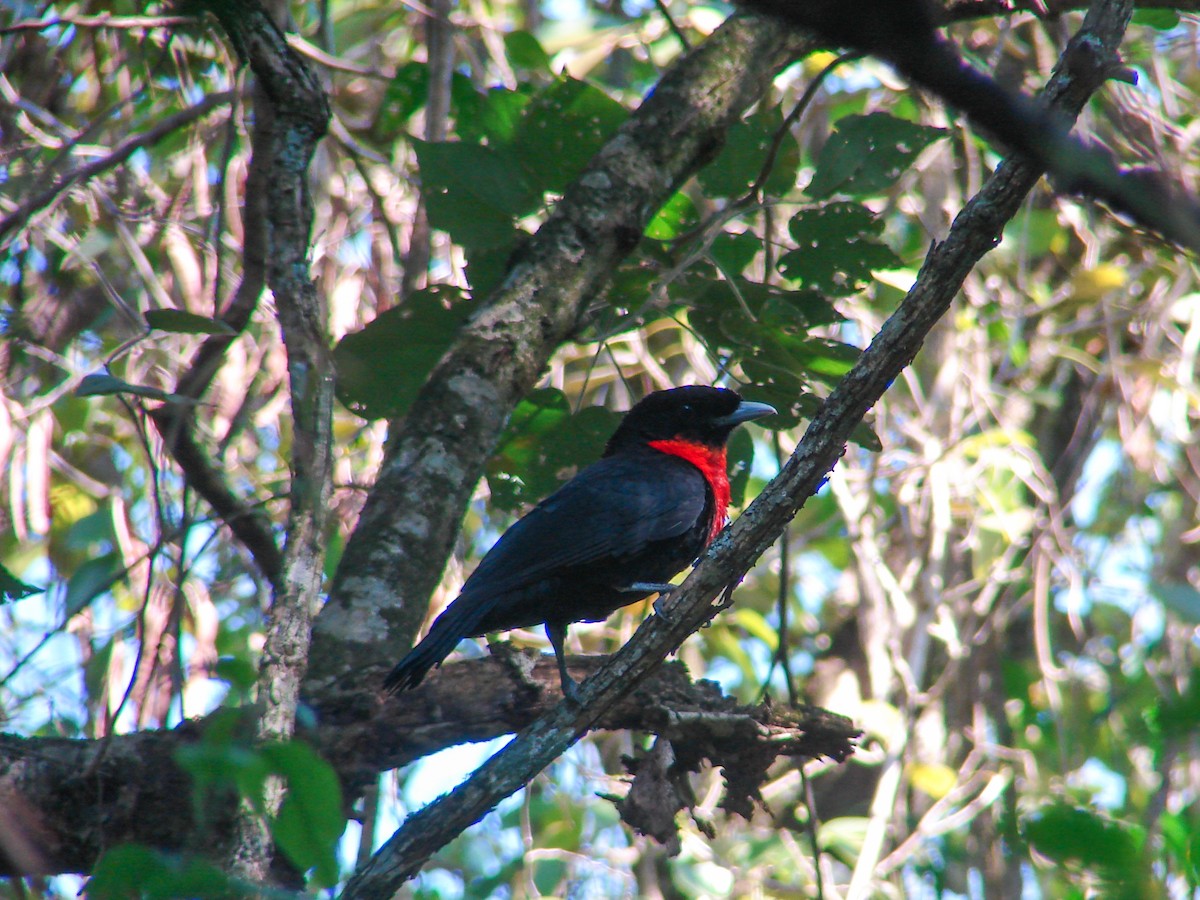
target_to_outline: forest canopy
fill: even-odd
[[[479,0],[409,3],[222,0],[179,6],[74,2],[0,7],[0,877],[4,896],[225,897],[262,889],[363,896],[1184,897],[1200,892],[1200,674],[1200,464],[1197,24],[1193,4],[922,2],[835,4]],[[568,634],[582,703],[562,702],[555,664],[539,627],[465,643],[415,691],[388,698],[381,681],[511,523],[599,456],[623,412],[651,391],[684,384],[722,384],[779,412],[733,434],[728,453],[733,521],[664,608],[641,602]]]

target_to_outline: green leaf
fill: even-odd
[[[0,604],[17,601],[35,594],[44,592],[45,588],[38,587],[25,583],[13,575],[8,568],[0,564]]]
[[[598,459],[621,417],[604,407],[588,407],[572,415],[566,396],[556,389],[540,389],[532,392],[518,404],[501,439],[499,446],[486,469],[493,505],[500,509],[512,511],[541,499],[556,490],[580,468]]]
[[[628,110],[598,88],[584,82],[564,77],[537,95],[526,108],[513,142],[513,149],[525,167],[527,177],[543,191],[562,192],[574,181],[594,155],[628,118]]]
[[[506,55],[511,65],[518,69],[535,72],[550,72],[551,59],[536,37],[527,31],[513,31],[505,34],[504,39]]]
[[[868,820],[864,817],[841,817],[820,823],[817,830],[818,842],[820,846],[843,862],[852,865],[861,853],[868,827]]]
[[[516,243],[494,247],[468,247],[463,249],[466,260],[465,273],[474,297],[485,298],[501,284],[509,268],[509,264],[515,253]],[[523,233],[518,232],[513,235],[519,242]]]
[[[250,660],[239,657],[221,657],[216,662],[213,673],[214,677],[227,682],[236,689],[243,691],[249,691],[256,682],[258,673],[257,668]]]
[[[396,132],[403,131],[409,118],[426,104],[428,93],[428,67],[425,63],[410,61],[398,67],[394,76],[385,90],[379,114],[378,129],[385,138],[394,136]]]
[[[402,305],[382,313],[360,331],[346,335],[334,349],[338,398],[350,409],[366,418],[394,418],[406,412],[430,371],[447,349],[468,315],[470,306],[462,301],[462,291],[444,286],[435,286],[415,293]]]
[[[86,887],[87,896],[92,900],[129,900],[136,897],[145,900],[176,900],[183,897],[205,900],[250,895],[250,891],[241,889],[217,867],[197,857],[182,858],[165,854],[139,844],[123,844],[106,850],[94,866]]]
[[[493,247],[510,245],[514,240],[515,219],[533,211],[540,205],[540,193],[529,186],[511,154],[493,147],[461,142],[434,143],[414,141],[420,169],[423,193],[431,225],[448,233],[455,242],[468,247]]]
[[[698,180],[706,194],[713,197],[739,197],[745,194],[759,177],[778,135],[782,133],[780,144],[764,186],[766,193],[776,195],[789,193],[795,183],[800,160],[799,147],[789,131],[784,131],[784,117],[778,105],[752,115],[732,127],[717,158],[699,173]]]
[[[878,112],[863,116],[853,115],[843,118],[820,152],[814,176],[806,191],[810,196],[820,199],[839,193],[857,197],[877,194],[890,187],[928,145],[946,134],[944,129],[921,125]]]
[[[665,241],[672,240],[696,225],[699,220],[699,215],[691,198],[681,191],[672,195],[646,227],[645,234],[648,238]]]
[[[199,334],[214,334],[233,335],[237,332],[223,321],[177,309],[158,309],[148,311],[143,315],[148,326],[153,329],[176,333]]]
[[[531,85],[521,84],[515,91],[497,86],[480,95],[468,81],[469,96],[465,92],[458,102],[460,106],[458,132],[462,140],[477,143],[483,141],[497,147],[511,143],[524,111],[535,93]]]
[[[1043,808],[1023,822],[1023,836],[1039,853],[1059,863],[1074,863],[1107,876],[1128,874],[1137,864],[1140,853],[1140,843],[1137,831],[1122,823],[1101,816],[1088,810],[1064,804],[1056,804]]]
[[[110,590],[117,581],[124,577],[124,568],[119,555],[114,552],[89,560],[81,565],[72,575],[68,581],[65,600],[65,613],[68,618],[83,610],[97,597]]]
[[[1164,739],[1183,738],[1196,733],[1200,723],[1200,670],[1194,670],[1185,693],[1178,695],[1160,697],[1155,705],[1146,712],[1146,717],[1152,732]]]
[[[340,783],[332,767],[306,743],[296,740],[264,746],[261,752],[273,772],[287,779],[287,794],[271,829],[275,841],[292,862],[303,871],[314,870],[314,879],[320,887],[331,887],[337,883],[339,875],[336,852],[337,844],[345,827]]]
[[[1138,9],[1133,12],[1132,20],[1133,24],[1151,27],[1160,31],[1168,31],[1177,27],[1181,21],[1177,11],[1170,9]]]
[[[726,275],[740,275],[760,253],[763,245],[761,239],[751,232],[733,233],[725,232],[714,238],[709,251],[712,258]]]
[[[164,401],[172,401],[180,399],[177,395],[169,393],[157,388],[132,384],[108,374],[91,374],[83,378],[75,393],[78,397],[109,395],[126,393]]]
[[[750,478],[754,455],[754,442],[749,432],[744,428],[739,428],[733,432],[727,444],[727,458],[731,506],[740,507],[744,505],[746,489]],[[772,427],[770,422],[759,423],[766,427]]]
[[[180,746],[174,753],[175,762],[192,777],[193,814],[198,822],[203,820],[206,800],[214,788],[235,789],[240,796],[250,801],[259,812],[263,811],[263,786],[271,771],[261,754],[249,746],[247,742],[251,729],[246,718],[246,711],[236,707],[223,707],[205,719],[203,735],[198,741]]]
[[[789,232],[797,247],[780,257],[778,269],[787,278],[800,281],[808,288],[832,296],[848,296],[860,290],[870,282],[872,270],[898,268],[903,264],[890,249],[876,240],[885,224],[864,206],[848,202],[836,202],[803,210],[796,214],[789,223]]]

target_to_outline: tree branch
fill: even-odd
[[[275,591],[257,685],[257,700],[263,712],[256,725],[256,738],[261,741],[286,739],[293,734],[301,680],[307,667],[312,617],[319,604],[324,558],[324,535],[332,486],[333,366],[329,357],[326,310],[308,271],[309,241],[313,218],[306,169],[331,117],[323,86],[302,58],[290,49],[282,32],[258,0],[218,0],[210,5],[243,60],[250,64],[266,102],[255,111],[265,122],[266,146],[256,146],[255,153],[265,153],[271,170],[266,213],[270,224],[267,279],[273,293],[287,353],[293,417],[292,480],[281,582]],[[271,840],[260,815],[247,806],[240,812],[232,858],[235,873],[260,883],[267,879],[272,858]],[[283,802],[283,785],[277,778],[269,780],[264,808],[272,816]]]
[[[1005,161],[955,220],[946,240],[931,249],[912,289],[858,361],[829,396],[780,473],[740,517],[719,536],[664,609],[644,622],[630,641],[594,677],[581,685],[580,705],[566,701],[521,733],[456,789],[413,814],[345,888],[344,900],[391,897],[403,882],[418,872],[430,855],[480,819],[502,799],[523,786],[578,739],[614,703],[624,696],[720,609],[712,600],[735,585],[822,483],[844,451],[851,432],[918,351],[928,332],[948,310],[969,270],[1000,241],[1002,230],[1042,174],[1032,162],[1016,158]],[[1128,0],[1097,2],[1066,50],[1044,94],[1056,114],[1075,119],[1089,95],[1102,84],[1115,56],[1132,8]]]
[[[190,720],[174,730],[115,735],[102,741],[0,735],[0,876],[88,871],[104,848],[129,841],[172,853],[189,848],[212,854],[215,848],[197,839],[191,776],[176,764],[178,750],[202,740],[208,720]],[[318,711],[319,728],[305,735],[352,789],[373,782],[379,773],[462,742],[488,740],[515,732],[552,709],[560,698],[557,668],[552,656],[510,652],[507,659],[494,657],[451,664],[433,674],[403,703],[372,696],[356,686],[341,696],[330,696]],[[761,750],[797,749],[768,736],[783,734],[800,741],[803,755],[840,758],[851,751],[856,731],[848,719],[809,708],[798,721],[785,710],[740,706],[710,682],[691,682],[682,663],[664,666],[596,722],[599,729],[638,731],[687,738],[698,743],[720,744],[720,726],[735,722],[749,730],[766,729],[755,742]],[[206,803],[206,836],[228,837],[237,811],[231,795]],[[604,662],[604,657],[579,657],[570,662],[576,677],[593,675]]]

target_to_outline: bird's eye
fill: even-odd
[[[680,408],[684,413],[688,413],[692,412],[692,406],[690,403],[686,403]]]

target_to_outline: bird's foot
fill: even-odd
[[[674,624],[674,619],[666,610],[666,601],[669,597],[669,592],[660,592],[660,596],[654,601],[653,608],[654,614],[669,624]]]
[[[561,685],[564,698],[578,706],[582,706],[581,697],[582,692],[581,685],[564,672],[561,675]]]

